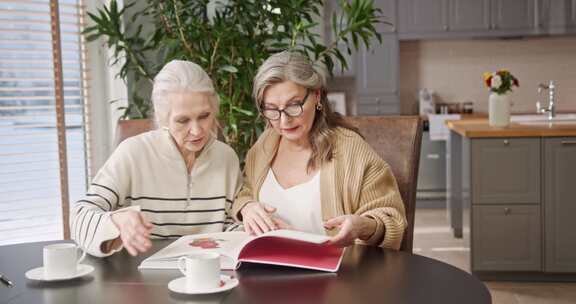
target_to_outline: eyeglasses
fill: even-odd
[[[287,106],[283,109],[268,108],[262,107],[261,110],[262,115],[269,120],[279,120],[282,113],[289,117],[296,117],[300,116],[303,112],[303,105],[305,104],[310,92],[307,88],[306,94],[301,102],[293,104]]]

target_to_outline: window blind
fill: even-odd
[[[18,0],[14,1],[0,0],[0,245],[24,242],[60,239],[67,237],[67,219],[70,203],[80,198],[86,190],[87,164],[88,157],[85,136],[89,120],[86,91],[87,72],[84,68],[86,60],[84,41],[80,33],[83,28],[83,6],[80,0]]]

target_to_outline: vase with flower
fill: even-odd
[[[510,121],[511,95],[513,86],[519,87],[519,80],[515,77],[507,70],[502,69],[495,72],[488,72],[484,73],[484,84],[490,89],[489,104],[489,122],[490,126],[499,127],[504,127],[509,125]]]

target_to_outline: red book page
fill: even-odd
[[[276,237],[263,237],[254,240],[245,246],[240,253],[238,260],[240,261],[289,266],[312,269],[335,272],[339,268],[344,249],[330,245],[317,244],[294,240]]]

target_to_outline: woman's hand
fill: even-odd
[[[151,248],[150,231],[154,226],[143,217],[141,212],[132,210],[125,211],[112,214],[111,219],[112,221],[120,231],[120,237],[125,248],[132,256],[136,256],[137,254],[145,252]]]
[[[329,230],[336,228],[339,228],[339,232],[335,236],[330,239],[330,243],[338,246],[345,247],[354,244],[356,239],[366,240],[369,239],[376,230],[377,225],[375,220],[369,217],[354,215],[343,215],[330,219],[324,223],[324,227]]]
[[[243,207],[240,212],[242,216],[243,222],[246,232],[252,235],[259,235],[266,232],[277,229],[281,227],[285,229],[287,228],[281,226],[287,225],[282,221],[274,217],[273,214],[276,210],[276,208],[267,205],[263,203],[257,202],[250,202]]]

